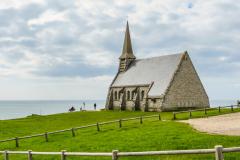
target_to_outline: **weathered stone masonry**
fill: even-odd
[[[209,102],[208,97],[201,82],[195,69],[187,53],[182,58],[178,68],[175,73],[174,77],[170,83],[169,87],[166,91],[164,98],[164,100],[162,106],[162,110],[176,110],[194,108],[209,107]]]

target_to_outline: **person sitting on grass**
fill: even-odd
[[[69,110],[69,112],[71,112],[75,111],[75,108],[72,106]]]

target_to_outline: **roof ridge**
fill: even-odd
[[[151,59],[163,57],[173,56],[182,55],[186,53],[186,51],[183,52],[171,54],[161,55],[152,57],[142,58],[137,59],[134,61],[143,60]]]
[[[188,54],[186,52],[183,52],[175,54],[162,55],[157,57],[153,57],[144,59],[138,59],[132,62],[129,67],[125,72],[119,74],[114,82],[111,87],[128,86],[138,85],[143,84],[149,84],[154,81],[154,84],[149,92],[149,95],[154,96],[159,96],[164,93],[168,85],[171,80],[172,76],[176,69],[179,62],[183,59],[182,57],[186,54]]]

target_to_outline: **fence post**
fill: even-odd
[[[75,136],[74,128],[71,129],[72,135],[74,138]]]
[[[231,111],[233,111],[233,105],[231,105]]]
[[[29,150],[28,153],[28,160],[32,160],[32,152],[31,154],[32,150]]]
[[[173,119],[175,120],[176,119],[176,115],[174,111],[173,113]]]
[[[190,109],[189,114],[189,118],[191,118],[192,117],[192,113]]]
[[[112,160],[118,160],[118,150],[113,150],[112,153]]]
[[[9,160],[9,155],[7,150],[5,150],[4,155],[4,160]]]
[[[220,105],[218,108],[220,114],[221,110],[219,109],[221,109]]]
[[[46,142],[48,142],[48,133],[46,131],[44,135]]]
[[[122,121],[123,120],[119,119],[119,128],[123,127],[122,126]]]
[[[143,123],[143,119],[141,115],[140,120],[140,124],[142,124]]]
[[[97,127],[97,131],[100,131],[100,127],[98,122],[96,125]]]
[[[66,160],[66,153],[65,155],[66,150],[62,150],[61,153],[61,160]]]
[[[15,139],[16,145],[16,147],[19,147],[19,140],[17,136]]]
[[[159,113],[159,119],[161,122],[161,115]]]
[[[221,145],[217,145],[216,147],[215,145],[215,160],[224,160],[223,152],[221,151],[223,151],[223,147]]]

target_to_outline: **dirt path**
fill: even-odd
[[[233,135],[240,136],[240,113],[231,113],[233,114],[228,114],[210,117],[208,118],[203,118],[193,119],[181,121],[182,122],[187,123],[194,127],[196,129],[200,131],[205,132],[216,134],[227,135]]]

